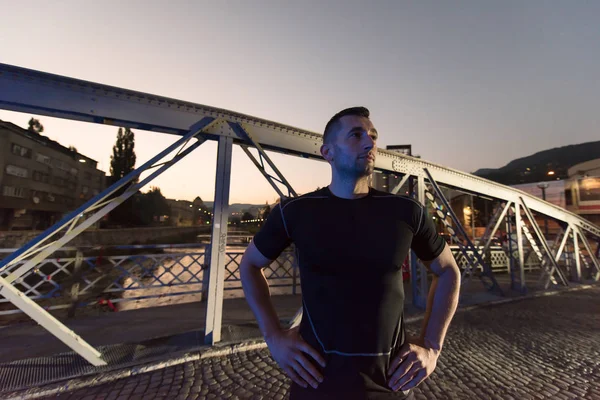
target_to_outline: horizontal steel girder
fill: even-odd
[[[237,144],[240,140],[230,127],[228,123],[238,123],[265,149],[322,160],[319,150],[322,140],[322,135],[290,126],[222,109],[85,81],[4,64],[0,64],[0,109],[113,125],[184,135],[193,124],[203,117],[212,117],[218,120],[206,130],[207,138],[215,139],[219,136],[232,136]],[[600,238],[600,228],[575,214],[519,190],[466,173],[419,159],[380,149],[379,148],[375,167],[380,170],[424,177],[426,168],[438,184],[459,188],[497,199],[518,203],[520,196],[526,201],[530,209],[550,217],[579,227],[595,236]]]

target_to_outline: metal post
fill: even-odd
[[[580,252],[577,232],[574,231],[573,234],[574,257],[575,264],[575,268],[571,272],[571,280],[575,282],[581,282],[581,271]]]
[[[471,227],[472,239],[474,243],[476,238],[475,231],[475,211],[474,206],[473,195],[470,195],[470,199],[471,217]]]
[[[508,263],[507,267],[509,275],[511,279],[511,289],[515,284],[515,276],[513,272],[515,270],[514,265],[515,261],[512,237],[512,223],[511,219],[514,217],[511,214],[511,208],[510,210],[511,203],[509,202],[507,206],[508,211],[506,215],[506,237],[507,241],[506,241],[508,249]]]
[[[210,252],[210,261],[208,293],[205,336],[205,343],[212,345],[221,340],[222,313],[224,284],[224,275],[226,256],[227,230],[230,182],[233,138],[220,136],[219,138],[216,177],[215,199],[213,210],[213,221]]]
[[[524,274],[524,265],[525,261],[524,259],[522,230],[523,224],[521,217],[520,205],[517,203],[515,203],[515,217],[517,240],[517,245],[519,261],[519,268],[518,272],[519,276],[519,280],[518,285],[511,285],[511,289],[515,290],[522,293],[526,291],[525,279]]]

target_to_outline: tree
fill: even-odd
[[[115,145],[113,147],[113,153],[111,157],[110,172],[110,184],[113,184],[134,170],[136,159],[134,148],[135,143],[134,138],[134,133],[128,128],[119,128]],[[109,218],[111,221],[119,225],[135,225],[141,223],[140,218],[141,214],[133,209],[133,198],[129,198],[110,213]],[[120,195],[127,189],[124,187],[115,193],[115,197]],[[141,198],[136,194],[136,207]],[[131,182],[133,183],[137,182],[137,178]]]
[[[161,223],[161,217],[171,215],[171,209],[166,199],[162,194],[160,188],[156,187],[152,187],[149,191],[136,197],[136,203],[135,212],[137,215],[137,219],[141,225],[151,225]]]
[[[269,215],[271,211],[270,204],[269,206],[268,202],[267,202],[261,218],[265,220],[266,220]]]
[[[242,216],[241,220],[243,221],[247,221],[255,219],[255,218],[250,212],[246,211]]]
[[[115,145],[113,147],[113,153],[111,157],[110,171],[113,183],[124,177],[134,169],[136,161],[136,157],[134,149],[135,141],[133,132],[128,128],[119,128]]]
[[[40,121],[34,118],[31,118],[28,123],[28,131],[35,132],[33,133],[41,134],[44,130],[44,128]]]

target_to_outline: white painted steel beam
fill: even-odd
[[[210,251],[210,264],[208,284],[208,293],[205,332],[205,343],[212,345],[221,340],[223,297],[225,276],[227,236],[228,224],[230,183],[233,139],[229,137],[220,137],[218,147],[214,205],[212,233]]]
[[[103,366],[108,364],[101,358],[101,353],[96,350],[71,330],[64,325],[27,296],[0,276],[0,294],[42,326],[69,347],[80,355],[94,366]]]
[[[0,63],[0,108],[9,110],[98,123],[184,135],[196,121],[207,116],[216,118],[220,121],[205,131],[212,140],[222,135],[239,140],[228,124],[237,122],[265,149],[290,154],[321,159],[319,149],[322,142],[322,135],[313,132],[231,111],[154,95],[75,79],[7,65]],[[445,167],[420,159],[385,150],[379,148],[375,165],[377,169],[423,177],[425,167],[438,184],[459,188],[493,198],[517,203],[522,196],[531,210],[576,226],[600,238],[600,228],[578,216],[526,193],[470,174]]]

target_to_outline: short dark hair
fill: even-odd
[[[330,143],[334,136],[332,134],[335,130],[337,124],[342,117],[350,115],[355,116],[369,118],[370,114],[369,110],[364,107],[360,106],[356,107],[347,108],[337,113],[330,119],[325,128],[323,138],[323,143]]]

